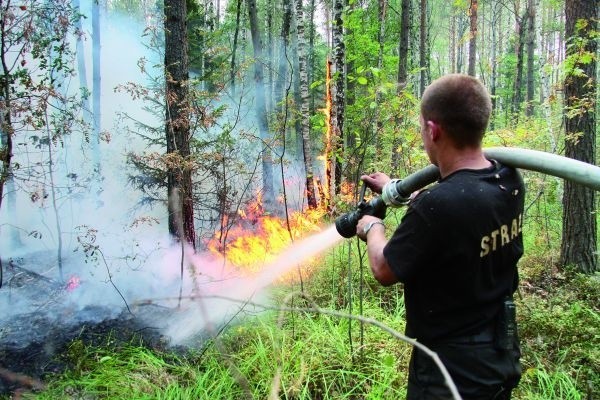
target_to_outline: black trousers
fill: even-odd
[[[492,341],[476,343],[449,343],[430,345],[426,346],[436,352],[450,374],[463,400],[510,400],[512,389],[518,385],[521,375],[519,342],[515,341],[513,350],[497,350]],[[453,398],[438,367],[428,355],[414,347],[410,362],[407,395],[407,400],[447,400]]]

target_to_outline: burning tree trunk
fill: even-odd
[[[254,52],[255,107],[262,149],[261,151],[262,163],[262,179],[264,195],[263,198],[266,210],[272,210],[274,203],[273,174],[272,157],[270,148],[271,146],[271,139],[269,134],[265,96],[265,92],[262,62],[262,49],[260,33],[257,16],[256,0],[247,0],[250,26]]]
[[[326,62],[326,82],[325,87],[326,91],[325,120],[326,125],[325,148],[325,160],[326,182],[324,192],[324,200],[325,206],[329,209],[331,204],[331,200],[335,194],[335,185],[336,181],[335,172],[335,153],[333,152],[334,144],[333,125],[332,111],[333,105],[332,101],[331,78],[331,62],[328,56]]]
[[[297,0],[296,5],[296,13],[298,44],[299,74],[300,76],[300,115],[302,135],[303,153],[306,177],[306,195],[309,208],[317,208],[317,202],[315,190],[312,151],[310,139],[309,111],[308,106],[309,95],[308,90],[307,61],[306,40],[304,34],[304,21],[302,0]]]
[[[167,166],[169,205],[169,232],[181,241],[185,240],[195,248],[195,235],[190,158],[190,142],[188,83],[188,74],[189,64],[187,48],[187,23],[186,0],[164,0],[165,18],[164,26],[165,32],[165,57],[164,61],[166,81],[166,111],[165,126],[167,142]]]
[[[596,121],[595,117],[596,101],[596,64],[597,44],[594,37],[597,32],[598,9],[594,3],[586,0],[567,0],[565,6],[566,14],[565,31],[567,40],[566,49],[568,67],[564,84],[565,102],[565,155],[595,165],[596,157]],[[562,265],[576,265],[582,272],[591,273],[598,270],[597,247],[596,197],[594,190],[566,181],[563,198],[563,230],[560,261]]]

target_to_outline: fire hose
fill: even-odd
[[[545,152],[520,148],[500,147],[484,148],[484,155],[489,159],[493,159],[501,163],[512,167],[530,170],[561,178],[600,191],[600,167],[567,157]],[[365,215],[371,215],[381,219],[385,218],[387,207],[400,207],[407,204],[412,193],[440,179],[439,169],[434,165],[430,165],[402,179],[394,179],[385,185],[380,196],[375,197],[368,202],[364,200],[365,187],[362,188],[359,203],[353,211],[342,215],[335,220],[335,225],[339,234],[345,238],[350,238],[356,235],[356,227],[360,219]]]

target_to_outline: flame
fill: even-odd
[[[329,206],[331,198],[331,186],[333,169],[332,156],[332,123],[331,119],[332,115],[332,105],[331,82],[331,60],[327,56],[326,63],[326,85],[325,83],[326,91],[326,106],[323,110],[325,117],[326,132],[325,137],[325,152],[323,156],[325,173],[324,196],[325,196],[324,203]]]
[[[257,195],[257,200],[251,203],[244,209],[239,210],[237,214],[236,223],[231,226],[224,233],[219,229],[206,244],[208,251],[216,257],[223,258],[229,263],[245,272],[254,273],[261,271],[266,265],[275,260],[277,256],[290,246],[292,242],[309,234],[322,231],[320,224],[327,212],[323,209],[312,209],[302,212],[297,211],[289,214],[288,218],[268,215],[264,212],[261,202],[261,197]],[[284,281],[290,281],[290,276],[281,278]],[[228,221],[225,217],[222,221]]]
[[[66,284],[65,289],[70,292],[74,291],[76,289],[80,286],[81,282],[80,278],[78,276],[74,275],[68,279],[68,280]]]

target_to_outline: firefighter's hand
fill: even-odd
[[[382,220],[376,217],[368,215],[365,215],[358,221],[357,226],[357,236],[362,240],[366,242],[369,234],[373,234],[372,231],[381,230],[381,232],[385,232],[385,226]]]
[[[387,183],[391,180],[389,176],[384,173],[380,172],[376,172],[368,175],[362,175],[361,180],[365,182],[365,183],[373,192],[381,194],[382,190],[386,183]]]

